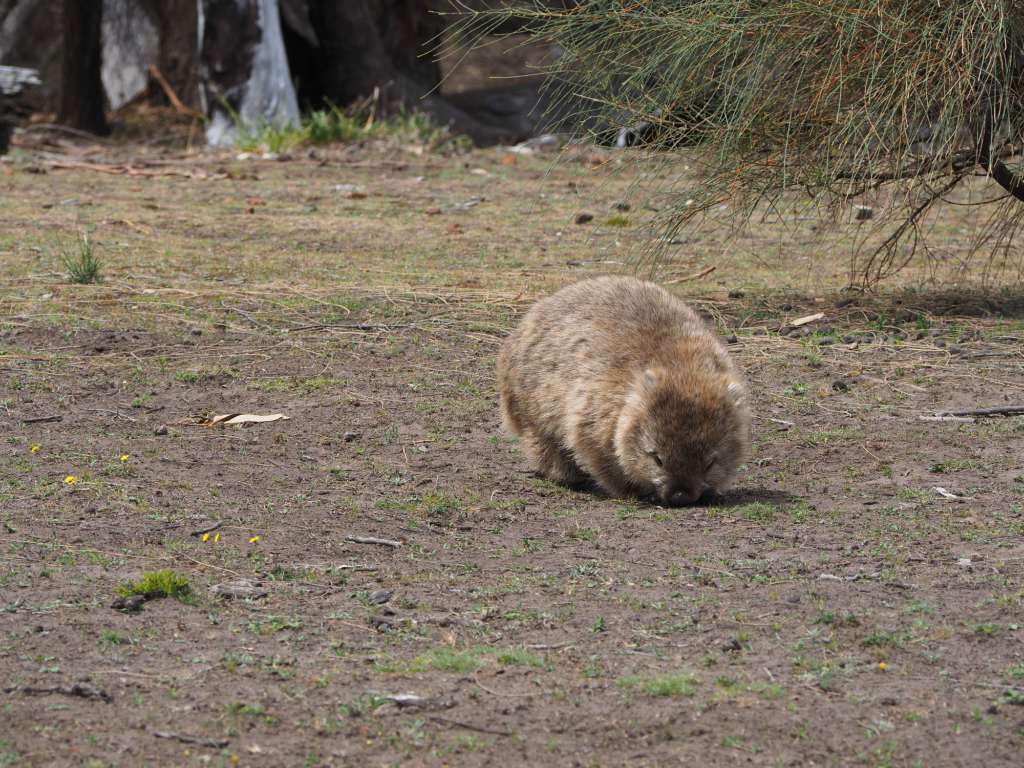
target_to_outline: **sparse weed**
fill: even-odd
[[[73,244],[66,244],[62,245],[60,254],[62,263],[67,271],[69,283],[77,284],[94,284],[102,281],[102,264],[95,252],[93,244],[87,233],[81,233]]]
[[[148,599],[155,599],[171,597],[188,604],[194,601],[193,591],[188,578],[170,570],[163,570],[152,572],[145,572],[138,581],[121,586],[116,590],[118,595],[125,596],[140,595]]]

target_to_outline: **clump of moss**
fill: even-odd
[[[191,602],[193,598],[192,588],[187,578],[171,570],[162,570],[153,572],[144,572],[141,578],[135,582],[123,585],[117,588],[117,593],[123,597],[138,595],[148,600],[171,597],[185,603]]]

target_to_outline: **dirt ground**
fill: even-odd
[[[756,442],[735,490],[712,506],[676,509],[570,491],[530,475],[515,443],[500,431],[492,367],[500,340],[533,299],[584,275],[629,271],[650,219],[635,182],[657,173],[608,150],[576,149],[558,160],[496,150],[450,155],[391,145],[303,151],[286,160],[207,155],[152,145],[90,145],[53,138],[24,144],[0,169],[0,766],[768,765],[775,766],[1016,766],[1024,750],[1024,417],[926,422],[919,417],[947,408],[1020,404],[1024,398],[1024,298],[1018,288],[940,294],[913,268],[879,294],[842,293],[853,222],[822,235],[810,221],[762,222],[729,245],[716,233],[685,237],[665,255],[659,276],[665,282],[717,269],[673,288],[716,322],[753,388]],[[191,594],[148,601],[134,614],[110,608],[119,587],[166,568],[189,580]],[[72,286],[59,259],[85,231],[102,262],[102,283]],[[949,206],[934,224],[953,254],[970,233],[970,209]],[[207,415],[284,413],[289,419],[234,428],[200,426]],[[227,599],[210,589],[243,578],[260,583],[261,597]],[[825,317],[788,336],[788,321],[818,311]]]

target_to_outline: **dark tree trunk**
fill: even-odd
[[[198,111],[201,107],[199,96],[199,70],[197,48],[198,39],[197,30],[197,0],[146,0],[146,9],[159,31],[160,48],[157,66],[181,101],[186,105]],[[151,92],[160,93],[161,102],[167,102],[159,88],[151,88]]]
[[[509,129],[485,124],[440,96],[436,89],[440,82],[440,69],[426,46],[444,30],[445,18],[433,12],[436,4],[430,0],[308,0],[309,17],[319,40],[313,46],[296,30],[289,30],[286,17],[286,41],[291,69],[298,82],[299,101],[303,106],[317,108],[330,104],[344,106],[375,96],[375,106],[385,113],[404,107],[424,112],[440,124],[467,135],[482,146],[519,138]]]
[[[104,94],[101,78],[101,34],[102,0],[63,0],[64,49],[60,105],[58,112],[58,121],[71,127],[100,135],[108,134],[109,130],[104,113]]]

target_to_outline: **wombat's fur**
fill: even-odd
[[[705,493],[725,490],[748,446],[750,418],[746,390],[724,347],[696,313],[656,284],[625,277],[603,277],[572,284],[533,306],[507,340],[498,357],[497,375],[505,426],[520,437],[523,449],[538,472],[561,483],[578,484],[590,479],[614,496],[653,496],[663,504],[692,504]]]

